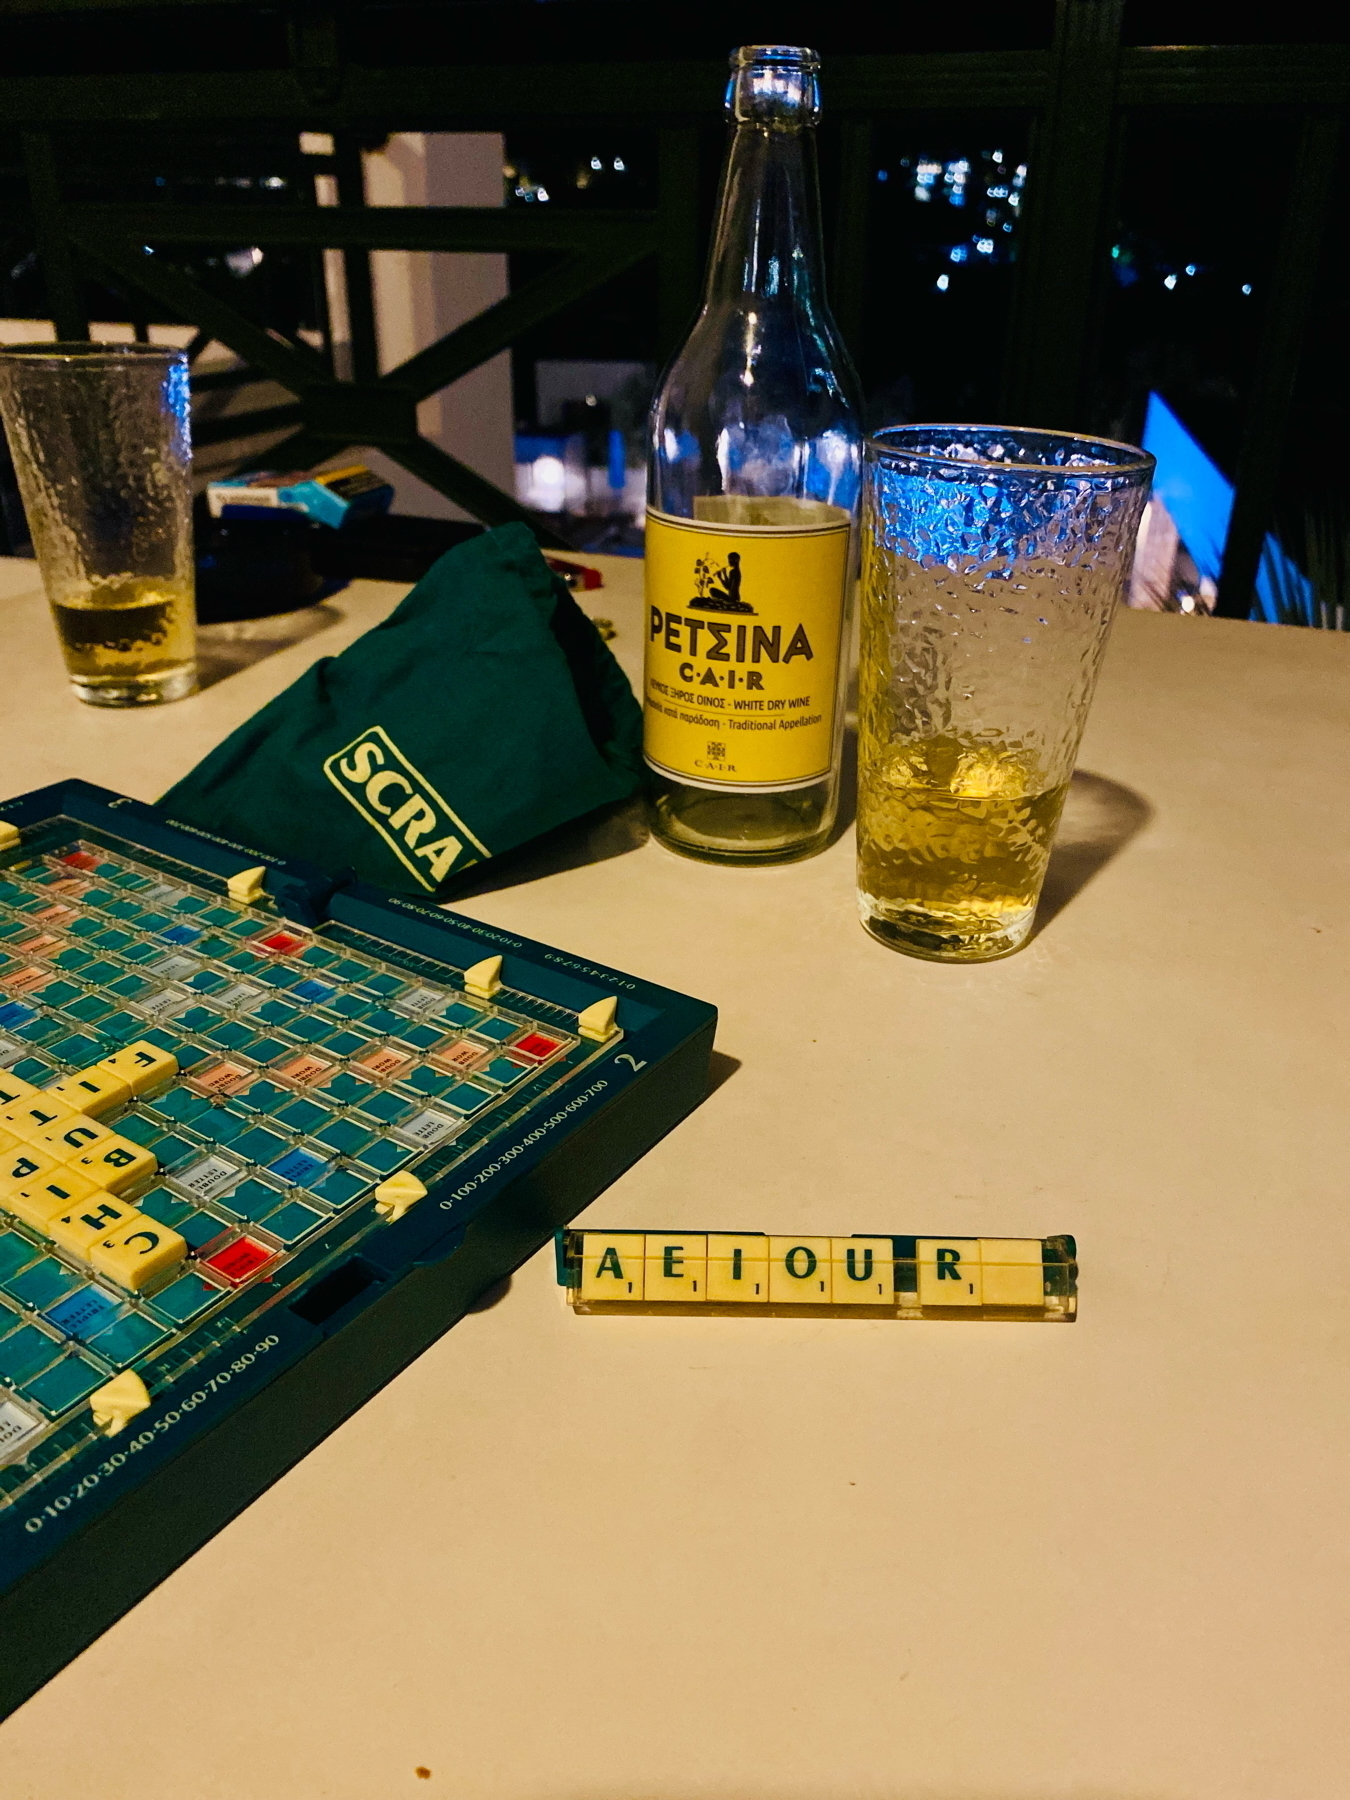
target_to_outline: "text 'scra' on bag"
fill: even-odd
[[[625,675],[562,581],[550,573],[527,526],[512,523],[470,539],[442,557],[388,618],[334,658],[323,659],[232,734],[160,799],[159,808],[174,820],[274,855],[305,859],[333,874],[349,871],[386,889],[428,897],[472,866],[637,790],[641,780],[641,713]]]

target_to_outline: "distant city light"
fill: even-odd
[[[617,157],[613,159],[612,167],[615,172],[626,172],[626,166],[622,158]]]
[[[1176,289],[1178,278],[1175,272],[1167,275],[1164,279],[1163,285],[1169,290]]]
[[[1117,245],[1113,245],[1110,253],[1113,260],[1119,259],[1121,252],[1121,246]]]
[[[1185,266],[1184,274],[1189,277],[1193,277],[1198,273],[1197,265],[1189,264]]]
[[[590,168],[595,171],[600,171],[603,165],[601,159],[597,156],[590,157]]]
[[[935,284],[938,291],[945,292],[949,289],[949,278],[948,274],[944,273],[938,276]]]
[[[994,239],[985,237],[975,239],[975,248],[978,253],[985,255],[989,255],[993,253],[994,247]]]
[[[535,191],[535,198],[541,202],[548,202],[550,197],[546,188],[540,185]]]
[[[876,177],[879,182],[886,182],[888,179],[888,171],[884,169],[878,169],[876,173]]]
[[[1253,290],[1251,284],[1243,284],[1241,290],[1242,294],[1245,296],[1250,296]]]
[[[992,160],[997,163],[1003,162],[1003,153],[1001,149],[997,149],[992,152]]]
[[[278,189],[287,186],[285,178],[278,176],[271,176],[263,179],[262,186],[268,189]],[[158,178],[158,184],[163,185],[163,178]]]
[[[968,261],[968,246],[964,244],[959,244],[951,247],[949,251],[949,260],[953,263],[959,264]]]

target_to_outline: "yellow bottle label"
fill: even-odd
[[[840,649],[850,541],[849,516],[841,507],[808,500],[727,496],[696,500],[693,520],[648,510],[645,557],[647,616],[644,695],[645,759],[655,771],[695,786],[769,791],[809,785],[830,773],[834,747]]]

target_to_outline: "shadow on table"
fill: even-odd
[[[337,608],[321,603],[281,615],[198,625],[199,688],[205,689],[277,653],[311,637],[339,622],[343,615]]]
[[[640,848],[649,837],[641,795],[598,809],[472,869],[445,896],[451,905],[464,898],[514,887],[554,874],[610,859]]]
[[[1074,773],[1049,863],[1032,933],[1033,939],[1063,910],[1109,861],[1113,859],[1152,817],[1152,808],[1142,796],[1122,784],[1105,777],[1079,770]]]

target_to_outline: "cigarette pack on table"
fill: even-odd
[[[393,500],[393,487],[363,465],[351,465],[338,469],[307,472],[261,472],[211,483],[207,489],[208,505],[213,518],[242,517],[260,510],[296,510],[330,527],[340,527],[351,515],[387,512]]]

